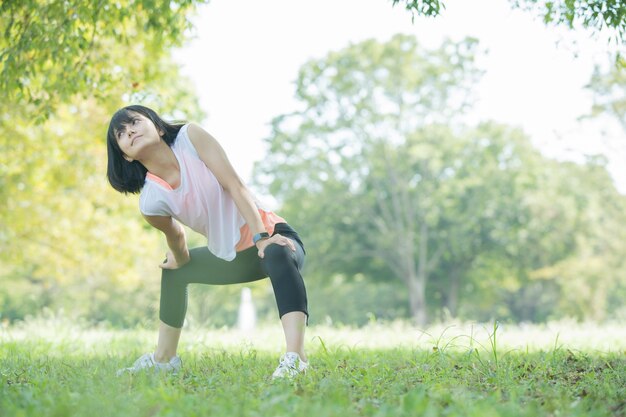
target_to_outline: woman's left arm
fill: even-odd
[[[225,152],[217,140],[213,137],[201,127],[193,123],[188,126],[188,135],[200,157],[200,158],[215,176],[220,184],[232,197],[238,209],[248,225],[252,235],[266,231],[259,213],[251,194],[230,163]],[[292,241],[278,234],[270,238],[258,241],[256,245],[259,251],[259,256],[263,258],[265,246],[274,243],[284,246],[288,246],[295,251],[295,247]]]

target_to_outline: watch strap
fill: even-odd
[[[265,232],[260,232],[262,233],[258,233],[253,236],[253,243],[256,245],[257,242],[261,240],[270,238],[270,237],[269,233]]]

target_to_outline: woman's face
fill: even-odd
[[[114,132],[118,144],[128,161],[141,160],[143,155],[149,146],[159,142],[163,133],[158,131],[155,125],[150,119],[139,113],[134,112],[130,112],[131,116],[131,121]]]

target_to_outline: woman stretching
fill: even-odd
[[[114,189],[123,193],[140,193],[139,205],[141,213],[148,223],[164,233],[169,249],[162,265],[159,336],[156,352],[144,354],[131,367],[119,371],[132,373],[147,369],[177,372],[182,364],[176,352],[187,308],[187,288],[190,283],[222,285],[255,281],[270,276],[286,341],[286,351],[273,374],[274,378],[291,377],[305,371],[308,366],[303,344],[305,328],[308,317],[306,290],[300,271],[304,263],[305,251],[297,232],[275,213],[265,210],[254,198],[232,167],[219,143],[197,124],[169,124],[154,111],[144,106],[134,105],[121,109],[112,116],[107,135],[108,164],[107,177]],[[188,250],[184,229],[179,222],[206,236],[207,246]]]

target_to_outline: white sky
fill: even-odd
[[[595,64],[608,65],[607,52],[616,48],[604,38],[595,39],[584,33],[548,27],[529,13],[512,9],[507,0],[448,0],[443,15],[433,19],[416,17],[413,24],[410,14],[400,6],[392,7],[391,0],[213,0],[200,8],[194,22],[196,37],[175,53],[185,74],[195,83],[202,108],[208,113],[208,119],[200,122],[220,141],[240,175],[248,181],[254,161],[262,159],[265,151],[262,139],[269,135],[269,121],[277,115],[295,110],[295,80],[299,67],[311,58],[323,58],[329,51],[342,49],[349,44],[372,38],[384,41],[397,33],[413,34],[425,47],[436,48],[445,37],[457,41],[469,36],[478,38],[482,49],[488,52],[478,60],[479,67],[486,71],[476,89],[478,100],[470,118],[475,122],[489,119],[522,127],[547,156],[579,160],[584,153],[606,153],[611,159],[610,169],[621,191],[626,194],[626,140],[623,132],[609,119],[581,122],[577,118],[589,112],[592,101],[590,92],[585,89]]]

